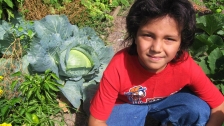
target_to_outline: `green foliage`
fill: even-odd
[[[5,20],[0,21],[0,53],[8,55],[10,55],[10,52],[13,52],[12,46],[9,46],[14,42],[20,43],[21,44],[21,48],[23,48],[24,53],[27,51],[25,50],[29,48],[29,44],[35,33],[32,31],[34,31],[33,26],[33,22],[31,21],[26,21],[19,15],[15,14],[15,18],[13,19],[9,22],[3,21]]]
[[[131,3],[131,0],[112,0],[111,6],[113,7],[122,6],[129,7]]]
[[[203,0],[205,5],[206,5],[206,7],[210,9],[213,13],[221,13],[224,9],[224,0]]]
[[[10,19],[15,17],[15,16],[14,14],[22,3],[24,1],[22,0],[0,0],[0,19],[6,20],[8,21],[12,20]]]
[[[25,81],[20,85],[19,89],[21,92],[21,96],[25,98],[24,99],[25,101],[29,101],[30,99],[35,100],[39,100],[41,104],[47,103],[46,104],[50,103],[55,102],[57,95],[56,97],[56,92],[60,91],[58,87],[62,87],[62,85],[57,83],[55,80],[59,80],[59,79],[54,73],[50,73],[50,70],[46,70],[44,76],[38,75],[40,74],[29,75],[25,75]]]
[[[104,1],[101,2],[100,0],[95,0],[97,1],[91,0],[81,0],[81,4],[85,6],[86,7],[89,14],[93,21],[94,20],[101,20],[105,18],[108,20],[111,20],[112,18],[108,13],[111,11],[108,5],[110,4],[107,2],[103,3]]]
[[[71,0],[43,0],[44,4],[49,4],[54,7],[58,9],[59,8],[63,6],[65,4],[71,2]]]
[[[221,29],[224,25],[224,18],[223,14],[211,14],[209,15],[205,15],[197,18],[196,21],[197,19],[197,25],[196,23],[197,28],[198,28],[204,31],[209,35],[218,34],[216,33],[218,30],[222,30]]]
[[[224,75],[224,64],[223,66],[224,58],[224,30],[224,15],[222,14],[211,14],[209,15],[205,15],[197,18],[197,25],[198,31],[195,37],[195,41],[193,45],[190,50],[191,54],[195,60],[202,68],[206,74],[211,80],[220,90],[224,95],[224,80],[222,75]]]
[[[1,53],[0,63],[1,67],[0,68],[0,75],[4,77],[4,81],[0,82],[0,87],[4,87],[4,89],[10,89],[10,84],[14,81],[19,79],[16,77],[11,77],[10,74],[19,71],[26,73],[28,72],[27,68],[27,64],[22,63],[24,62],[22,61],[26,59],[22,56],[26,54],[26,51],[29,47],[29,43],[33,37],[34,33],[32,31],[32,22],[24,21],[23,19],[22,21],[20,17],[17,17],[17,19],[12,19],[11,22],[1,21],[0,30],[1,28],[0,41],[0,55]],[[8,90],[5,92],[7,99],[9,99],[18,95],[18,92]]]
[[[126,8],[130,6],[131,3],[130,0],[81,0],[81,4],[85,6],[86,7],[86,11],[85,11],[87,15],[84,15],[88,17],[88,19],[83,22],[80,22],[76,24],[81,27],[86,26],[92,27],[93,28],[101,35],[107,35],[107,31],[105,29],[112,26],[113,16],[110,15],[110,12],[115,8],[118,6],[126,7]]]
[[[52,126],[56,124],[63,126],[65,122],[63,118],[59,119],[55,119],[56,115],[62,118],[63,114],[63,113],[62,109],[58,106],[58,102],[56,101],[57,93],[62,85],[57,83],[58,79],[56,75],[49,70],[46,70],[44,74],[35,74],[33,75],[23,74],[20,72],[13,73],[12,76],[16,76],[19,78],[26,78],[22,82],[18,80],[13,82],[10,87],[11,90],[14,91],[20,92],[20,96],[14,97],[10,99],[6,99],[5,95],[4,93],[2,97],[0,97],[0,112],[1,110],[0,117],[0,123],[1,123],[5,122],[10,123],[14,126],[19,126],[24,125],[29,126],[33,125],[44,126],[49,125],[47,126]],[[3,91],[7,90],[3,88]]]
[[[112,20],[113,18],[113,17],[109,15],[109,14],[113,8],[118,6],[121,5],[126,7],[131,5],[130,4],[128,1],[129,0],[110,0],[112,1],[106,0],[81,0],[81,4],[85,6],[87,9],[89,14],[93,21],[97,21],[98,20],[102,21],[104,19],[108,20]]]
[[[14,5],[12,1],[13,0],[1,0],[0,3],[0,17],[1,19],[4,18],[8,20],[10,20],[10,18],[14,18],[14,17],[13,11]]]
[[[85,26],[94,27],[92,28],[97,29],[98,32],[101,32],[100,34],[105,34],[105,32],[102,32],[106,29],[101,29],[103,23],[105,26],[105,22],[108,23],[113,20],[113,17],[108,13],[110,13],[112,8],[109,5],[109,1],[107,0],[81,0],[81,4],[85,6],[86,7],[86,11],[87,15],[85,16],[87,16],[89,20],[86,20],[84,23],[84,25],[78,25],[81,26]],[[103,28],[105,28],[104,26]],[[99,29],[101,30],[98,30]]]

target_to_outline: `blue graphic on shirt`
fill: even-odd
[[[145,87],[143,87],[140,85],[136,86],[135,86],[129,89],[129,92],[126,92],[124,93],[127,97],[129,101],[133,104],[142,104],[143,103],[142,98],[144,98],[146,96],[146,92],[147,88]]]

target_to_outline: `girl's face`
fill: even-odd
[[[139,59],[140,62],[143,67],[147,70],[154,73],[157,73],[163,70],[170,61],[175,57],[177,52],[178,52],[181,42],[181,31],[179,27],[177,22],[172,18],[168,16],[164,16],[166,17],[161,17],[149,21],[138,29],[137,34],[135,41],[135,42],[137,46],[137,51]]]

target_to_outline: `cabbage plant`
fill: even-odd
[[[34,22],[34,28],[36,33],[30,45],[30,48],[27,54],[27,59],[30,64],[30,70],[34,72],[43,72],[48,69],[52,70],[60,79],[60,83],[64,85],[60,90],[75,108],[79,108],[82,100],[90,99],[88,98],[92,97],[86,94],[90,94],[87,89],[90,87],[96,87],[102,77],[102,73],[107,65],[111,58],[114,54],[112,47],[106,46],[104,42],[101,40],[93,29],[89,27],[79,28],[75,25],[70,24],[68,18],[64,15],[49,15],[44,18],[40,20]]]

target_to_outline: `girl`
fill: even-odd
[[[98,90],[91,102],[90,111],[89,126],[144,126],[145,119],[148,113],[152,117],[160,121],[162,125],[171,124],[175,126],[221,126],[224,120],[224,99],[222,94],[206,76],[201,69],[188,54],[187,50],[193,41],[195,32],[195,11],[191,4],[188,0],[136,0],[132,6],[127,16],[126,21],[128,36],[126,40],[128,47],[118,52],[112,59],[104,73]]]

